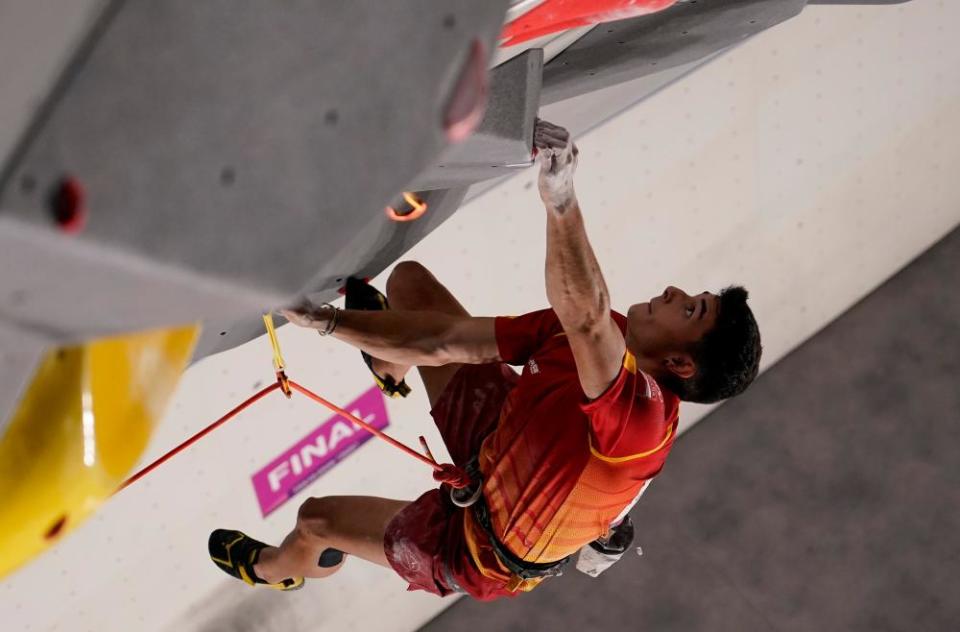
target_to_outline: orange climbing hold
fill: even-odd
[[[412,210],[404,213],[400,213],[391,206],[387,206],[385,209],[387,215],[391,220],[399,222],[406,222],[415,220],[422,216],[426,211],[428,207],[427,203],[412,193],[408,192],[404,192],[403,197],[407,204],[409,204]]]

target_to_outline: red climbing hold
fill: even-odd
[[[85,192],[81,184],[76,178],[67,176],[61,181],[51,197],[51,210],[55,220],[62,231],[69,234],[76,234],[82,231],[85,226],[87,217],[86,197]]]
[[[501,46],[512,46],[534,38],[578,27],[636,17],[645,14],[657,12],[673,5],[677,0],[547,0],[511,22],[503,29]]]

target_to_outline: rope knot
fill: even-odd
[[[465,488],[470,485],[472,481],[466,471],[459,467],[449,464],[439,464],[439,469],[434,470],[433,475],[434,480],[439,482],[448,484],[455,489],[460,489]]]
[[[288,399],[292,399],[292,391],[290,386],[289,379],[286,375],[284,369],[276,370],[276,375],[278,383],[282,392]]]

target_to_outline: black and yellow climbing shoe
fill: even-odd
[[[390,309],[385,296],[375,288],[363,280],[353,277],[347,279],[345,290],[345,308],[352,310],[379,311]],[[403,379],[397,384],[391,376],[381,376],[372,368],[372,357],[361,349],[361,354],[365,363],[372,374],[377,385],[381,391],[393,398],[405,397],[412,391]]]
[[[255,575],[254,566],[257,562],[261,550],[269,545],[255,540],[239,531],[218,529],[211,533],[208,542],[208,551],[211,559],[219,568],[232,577],[239,579],[252,586],[259,584],[271,588],[284,591],[296,590],[304,586],[304,577],[287,578],[278,583],[270,584]]]

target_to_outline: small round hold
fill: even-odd
[[[63,232],[70,234],[76,234],[82,231],[86,224],[88,210],[86,204],[86,194],[79,180],[70,176],[63,178],[53,191],[50,197],[50,208],[53,218]]]

